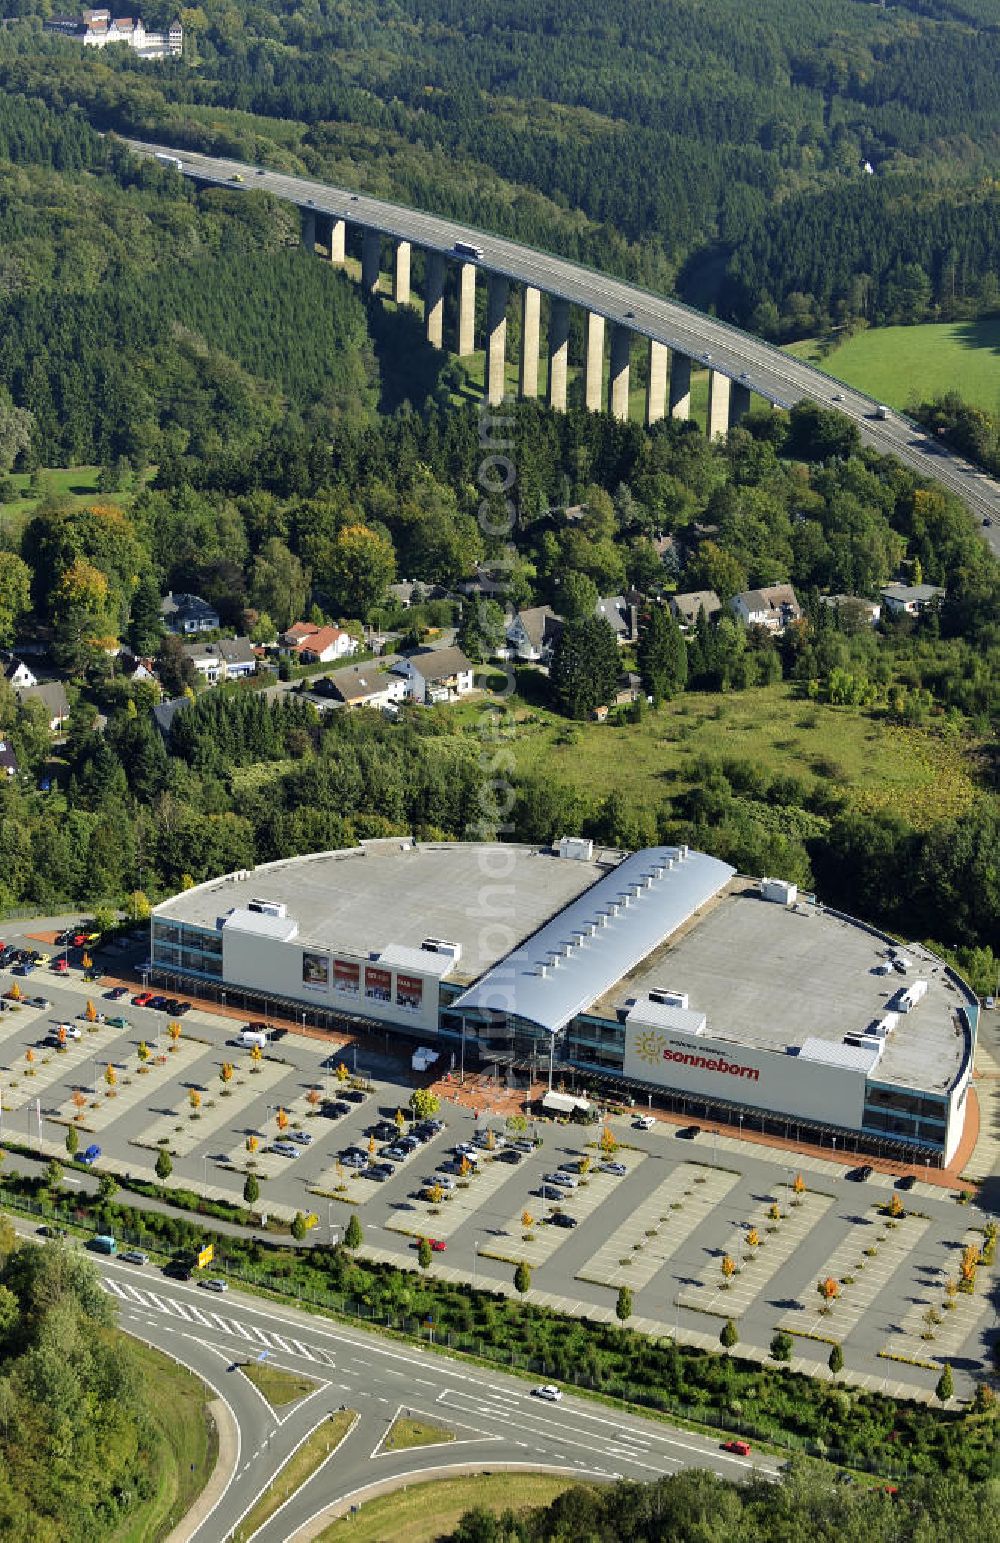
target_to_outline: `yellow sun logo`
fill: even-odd
[[[662,1034],[653,1030],[643,1030],[637,1035],[634,1045],[634,1051],[638,1058],[653,1066],[657,1066],[661,1062],[666,1040]]]

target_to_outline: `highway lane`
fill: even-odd
[[[184,175],[221,186],[255,188],[314,211],[455,258],[454,243],[462,240],[483,250],[480,268],[537,288],[599,314],[723,374],[779,406],[789,407],[806,397],[836,408],[857,423],[863,439],[882,453],[892,454],[925,476],[932,477],[962,498],[979,521],[990,519],[981,534],[1000,557],[1000,485],[977,468],[941,446],[897,413],[884,420],[875,417],[876,401],[865,394],[727,323],[576,263],[455,222],[341,188],[228,159],[132,140],[127,142],[139,152],[168,154],[181,160]]]
[[[743,1458],[722,1451],[716,1439],[682,1431],[567,1394],[558,1405],[538,1400],[526,1381],[445,1357],[427,1348],[402,1344],[287,1306],[280,1306],[234,1290],[217,1295],[192,1284],[165,1279],[153,1266],[138,1267],[96,1257],[106,1289],[117,1301],[122,1329],[169,1352],[209,1380],[231,1404],[241,1429],[241,1452],[216,1511],[190,1536],[199,1543],[222,1541],[257,1499],[306,1434],[342,1405],[360,1414],[355,1430],[290,1506],[261,1533],[262,1543],[279,1543],[313,1514],[379,1480],[451,1463],[545,1465],[585,1477],[649,1479],[701,1465],[729,1478],[744,1478],[754,1467],[775,1478],[777,1465],[768,1457]],[[282,1415],[275,1414],[239,1372],[239,1365],[265,1356],[270,1364],[307,1375],[318,1384],[315,1392]],[[380,1449],[386,1433],[401,1409],[454,1431],[455,1441],[445,1446],[388,1454]]]

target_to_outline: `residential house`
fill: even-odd
[[[907,614],[912,616],[919,615],[933,600],[944,599],[946,592],[944,588],[928,584],[910,585],[898,583],[883,587],[879,593],[888,611],[893,615]]]
[[[250,639],[246,637],[238,637],[231,639],[222,639],[214,646],[224,667],[225,679],[229,680],[249,677],[256,673],[258,661],[257,653]]]
[[[802,612],[792,587],[787,584],[774,584],[734,595],[730,601],[730,607],[742,624],[761,626],[772,632],[781,633],[790,624],[801,619]]]
[[[455,646],[436,649],[424,649],[401,659],[393,666],[394,671],[406,678],[410,698],[423,706],[455,700],[473,690],[474,667],[461,650]]]
[[[4,676],[9,685],[15,690],[30,687],[37,684],[37,677],[23,661],[13,654],[4,654]]]
[[[169,744],[172,723],[177,713],[190,704],[190,697],[183,695],[152,706],[151,712],[154,722],[164,741]]]
[[[0,776],[12,777],[16,775],[19,768],[14,750],[9,741],[0,740]]]
[[[220,626],[220,619],[217,611],[199,596],[183,593],[170,592],[161,600],[160,611],[164,625],[173,632],[188,635],[218,630]]]
[[[619,706],[633,704],[646,694],[643,690],[641,677],[637,672],[624,671],[619,676],[615,704]]]
[[[296,651],[309,636],[320,630],[318,625],[310,622],[299,621],[292,624],[285,632],[280,635],[279,643],[282,648],[291,651]]]
[[[865,598],[846,594],[820,595],[820,604],[836,609],[847,622],[859,628],[863,623],[873,627],[880,621],[882,607],[879,603]]]
[[[390,709],[407,699],[409,691],[406,676],[382,671],[372,661],[348,666],[332,673],[316,685],[317,692],[333,694],[348,708],[369,707],[380,709]]]
[[[197,674],[210,685],[214,685],[224,678],[225,668],[215,643],[193,641],[183,644],[183,653],[193,666]]]
[[[32,685],[15,689],[15,697],[19,704],[32,700],[41,702],[46,712],[50,730],[54,733],[60,732],[68,719],[70,711],[70,706],[65,684],[60,680],[36,681]]]
[[[706,619],[710,620],[722,610],[722,602],[714,590],[701,590],[672,595],[668,598],[670,609],[682,630],[686,630],[694,626],[701,611],[705,611]]]
[[[598,598],[596,606],[596,615],[608,622],[614,632],[619,646],[635,640],[638,635],[638,606],[623,595]]]
[[[157,681],[155,661],[150,657],[138,657],[124,649],[119,652],[117,659],[117,668],[121,675],[130,682],[153,682]]]
[[[450,593],[440,584],[426,584],[419,581],[404,580],[388,586],[387,596],[408,609],[411,605],[448,598]],[[470,579],[471,584],[479,581]]]
[[[298,649],[298,657],[304,663],[327,663],[350,656],[357,652],[358,646],[357,640],[344,630],[334,626],[327,626],[317,630],[304,639]]]
[[[564,620],[548,606],[537,606],[516,612],[506,627],[506,655],[524,662],[547,664],[551,661],[553,648],[565,625]]]

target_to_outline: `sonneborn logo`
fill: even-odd
[[[707,1057],[703,1054],[693,1054],[685,1048],[670,1048],[678,1042],[665,1042],[662,1054],[664,1060],[737,1077],[746,1078],[755,1082],[759,1080],[759,1069],[755,1067],[730,1063],[720,1054]]]
[[[643,1030],[636,1037],[634,1045],[634,1051],[637,1057],[653,1067],[658,1066],[666,1054],[667,1041],[664,1035],[654,1030]]]

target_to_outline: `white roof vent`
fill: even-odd
[[[582,837],[564,836],[556,843],[556,849],[560,858],[588,862],[592,861],[593,855],[593,841]]]

